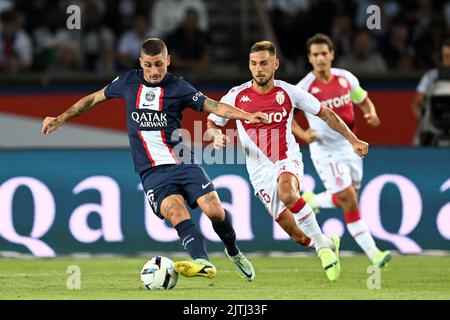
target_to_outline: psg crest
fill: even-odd
[[[145,96],[145,99],[150,102],[154,100],[155,98],[155,93],[151,91],[148,91]]]
[[[279,102],[277,103],[281,105],[283,104],[285,100],[285,96],[283,91],[278,91],[276,94],[276,101]]]

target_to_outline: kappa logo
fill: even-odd
[[[283,104],[285,100],[285,96],[283,91],[278,91],[276,94],[276,101],[279,102],[277,103],[281,105]]]
[[[251,100],[247,95],[243,95],[240,100],[240,102],[251,102]]]
[[[317,87],[312,87],[310,91],[310,93],[314,95],[315,94],[319,93],[321,90]]]

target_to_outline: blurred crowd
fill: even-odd
[[[161,37],[166,41],[173,57],[173,67],[181,69],[209,69],[212,65],[212,51],[214,47],[211,34],[215,32],[210,26],[206,0],[0,0],[0,71],[15,73],[23,70],[69,72],[76,70],[114,72],[137,66],[140,42],[149,37]],[[406,72],[412,70],[425,70],[438,64],[440,43],[450,30],[450,2],[442,0],[399,0],[377,1],[355,0],[262,0],[276,34],[283,58],[297,65],[307,66],[305,43],[308,37],[317,32],[329,34],[335,42],[335,65],[359,73]],[[81,29],[69,30],[66,24],[70,13],[65,12],[69,5],[78,5],[81,9]],[[373,4],[378,5],[381,13],[379,29],[369,30],[366,25],[368,16],[367,7]]]
[[[141,42],[150,37],[162,37],[171,49],[173,65],[180,68],[207,68],[211,65],[210,52],[211,41],[208,29],[207,11],[203,0],[156,0],[150,1],[126,0],[0,0],[0,71],[13,73],[24,70],[41,71],[70,72],[76,70],[111,72],[137,67]],[[80,28],[76,28],[77,18],[75,12],[67,9],[71,4],[80,7]],[[72,29],[68,28],[68,19]]]
[[[367,0],[266,0],[266,4],[279,44],[286,59],[293,61],[302,65],[307,65],[305,42],[313,33],[320,32],[331,35],[335,46],[335,66],[344,68],[356,73],[383,73],[388,71],[398,73],[414,70],[424,70],[436,66],[439,61],[440,46],[444,38],[450,34],[450,2],[443,0],[389,0],[385,1]],[[367,24],[369,17],[376,11],[366,9],[372,5],[378,6],[380,15],[380,28],[369,29]],[[291,38],[295,34],[295,41]]]

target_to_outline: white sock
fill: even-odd
[[[330,247],[335,253],[336,247],[333,241],[329,237],[325,235],[325,238],[324,236],[327,246]],[[311,241],[308,245],[308,247],[315,248],[315,245],[313,241],[311,239]]]
[[[296,222],[299,227],[311,240],[314,244],[314,247],[317,253],[323,248],[329,248],[328,242],[329,238],[322,234],[321,230],[318,224],[315,216],[311,208],[308,204],[305,204],[303,208],[299,212],[295,213],[293,212],[294,217]]]
[[[332,198],[332,193],[327,191],[323,191],[325,192],[320,193],[315,196],[311,202],[312,207],[329,208],[336,208],[336,206],[333,201]]]
[[[371,235],[367,225],[361,218],[360,220],[347,224],[347,228],[349,232],[361,248],[364,251],[371,261],[373,261],[377,253],[378,249],[372,236]]]

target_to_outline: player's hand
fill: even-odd
[[[355,153],[359,155],[360,157],[364,158],[365,155],[367,155],[368,151],[369,144],[367,142],[357,139],[352,145]]]
[[[224,134],[221,134],[214,136],[213,147],[218,150],[219,149],[225,146],[227,142],[230,142],[230,138]]]
[[[41,131],[43,134],[47,135],[51,133],[60,127],[63,123],[64,122],[55,117],[46,117],[43,121],[43,125]]]
[[[262,112],[256,112],[254,113],[250,113],[247,119],[246,120],[253,124],[258,123],[269,123],[268,115]]]
[[[364,119],[365,118],[367,123],[370,125],[375,127],[380,125],[381,122],[376,113],[368,113],[364,115]]]
[[[304,135],[302,139],[308,144],[316,140],[317,140],[317,136],[314,130],[310,128],[309,127],[306,131],[305,129]]]

